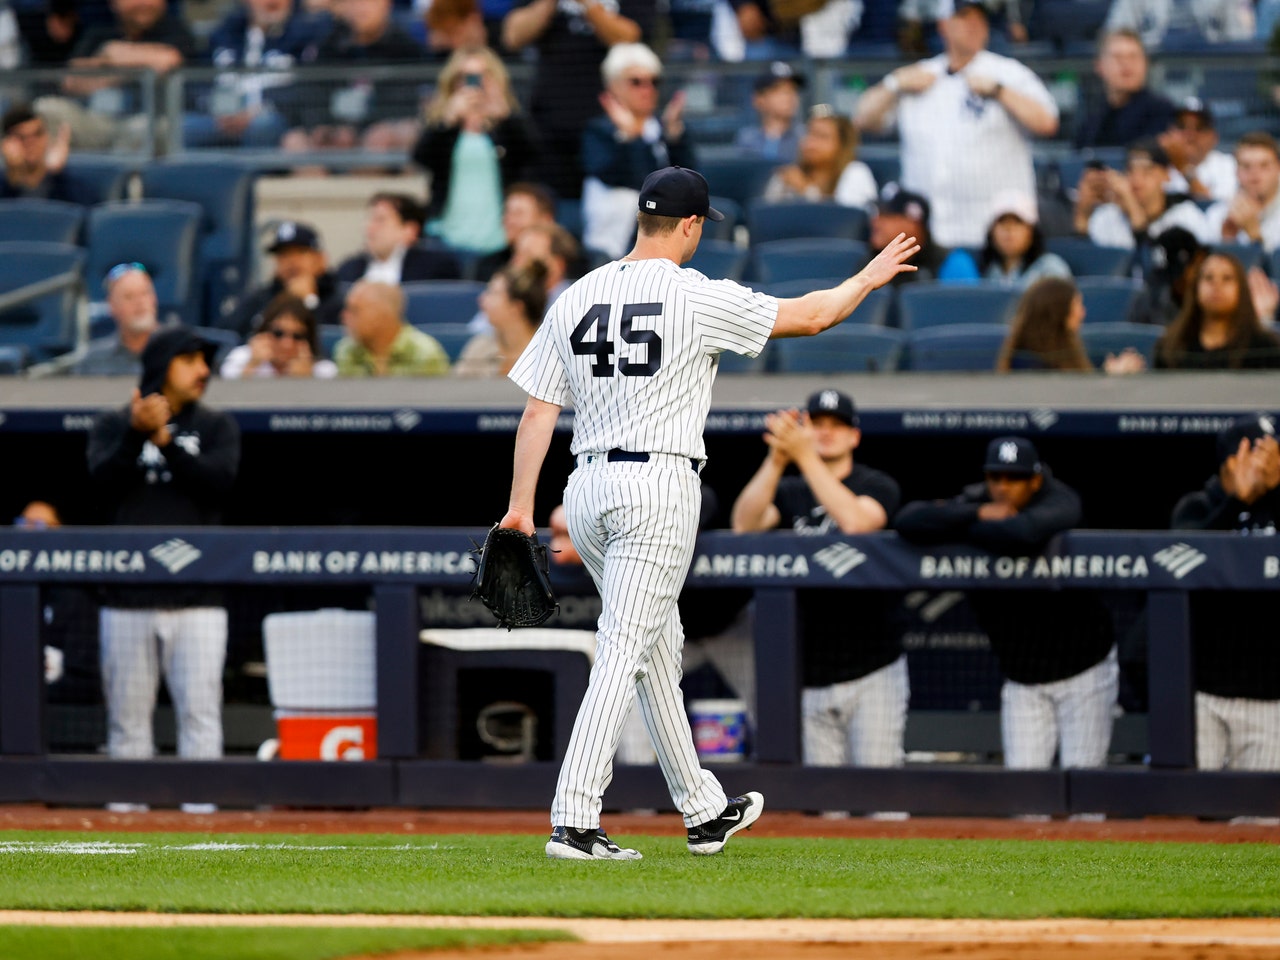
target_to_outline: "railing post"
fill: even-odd
[[[44,753],[43,650],[40,640],[40,595],[38,587],[25,585],[0,587],[0,755],[40,755]]]
[[[801,679],[795,589],[768,587],[755,590],[754,647],[756,662],[756,691],[757,713],[755,735],[755,753],[757,761],[795,764],[800,762],[800,715]]]
[[[418,591],[414,585],[377,585],[373,591],[376,616],[377,755],[380,759],[411,758],[419,756],[419,626]]]
[[[1179,590],[1153,590],[1148,593],[1147,616],[1148,642],[1148,663],[1149,741],[1150,763],[1153,768],[1194,768],[1196,763],[1193,660],[1189,616],[1188,592]]]

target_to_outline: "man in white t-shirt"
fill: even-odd
[[[1207,212],[1210,242],[1234,244],[1261,243],[1269,253],[1280,247],[1280,147],[1270,134],[1260,131],[1243,134],[1237,142],[1235,153],[1238,188],[1227,201],[1215,204]]]
[[[1022,62],[987,51],[989,28],[985,8],[972,0],[955,0],[953,9],[940,9],[938,26],[946,47],[943,54],[891,72],[858,100],[854,119],[864,130],[881,131],[896,117],[902,146],[902,188],[925,195],[931,203],[933,238],[944,246],[982,247],[992,203],[997,192],[1011,188],[1035,197],[1036,189],[1030,138],[1055,136],[1059,121],[1057,105],[1041,80]],[[941,0],[940,7],[949,8],[953,0]]]
[[[1074,214],[1075,230],[1086,234],[1096,245],[1133,249],[1143,242],[1153,240],[1171,227],[1182,227],[1203,243],[1210,243],[1208,222],[1203,211],[1185,196],[1166,192],[1170,177],[1170,161],[1164,150],[1154,140],[1139,140],[1126,149],[1126,171],[1086,169],[1080,183]]]
[[[1169,130],[1159,137],[1159,142],[1170,158],[1172,167],[1169,186],[1170,192],[1187,194],[1195,201],[1229,201],[1237,190],[1236,160],[1231,154],[1215,149],[1219,140],[1211,110],[1205,102],[1195,97],[1189,97],[1179,105]]]

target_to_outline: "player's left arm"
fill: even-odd
[[[513,479],[508,510],[500,522],[500,527],[512,527],[530,535],[534,534],[533,509],[538,477],[562,407],[530,396],[517,431],[514,456]]]

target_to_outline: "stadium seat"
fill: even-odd
[[[412,325],[425,328],[438,323],[447,324],[469,322],[479,310],[478,298],[487,285],[476,281],[456,280],[438,280],[406,283],[401,285],[406,298],[405,317]]]
[[[906,330],[916,330],[937,325],[1005,323],[1011,318],[1021,291],[1015,288],[991,283],[957,284],[917,281],[903,285],[899,290],[897,299],[899,326]]]
[[[1131,347],[1143,355],[1149,367],[1153,366],[1156,346],[1165,329],[1158,325],[1121,322],[1107,323],[1085,324],[1081,330],[1081,337],[1090,360],[1096,367],[1101,367],[1108,354],[1118,354],[1126,348]]]
[[[0,294],[9,294],[42,281],[65,275],[72,281],[68,286],[42,295],[0,313],[0,345],[22,348],[26,361],[37,362],[68,351],[74,347],[76,339],[76,309],[81,291],[81,279],[86,255],[83,249],[67,244],[11,241],[0,243]]]
[[[416,328],[436,339],[442,346],[448,355],[450,364],[456,363],[465,345],[475,334],[471,331],[466,323],[429,323]]]
[[[581,241],[583,230],[583,218],[581,200],[574,198],[556,200],[555,217],[556,222],[564,228],[577,239]]]
[[[867,241],[869,229],[869,219],[865,209],[828,202],[787,201],[773,202],[758,200],[747,205],[747,224],[750,242],[753,246],[768,241],[797,238],[840,237],[861,241]]]
[[[203,212],[198,248],[199,267],[195,279],[198,303],[202,319],[209,323],[232,312],[241,293],[253,280],[253,268],[257,258],[253,243],[254,229],[254,171],[228,156],[213,158],[203,155],[197,160],[156,160],[142,169],[141,181],[144,198],[189,201],[198,204]]]
[[[1219,244],[1212,247],[1214,252],[1228,255],[1240,261],[1246,271],[1254,267],[1266,269],[1269,265],[1268,255],[1264,248],[1260,244]]]
[[[86,208],[78,204],[46,199],[22,198],[0,201],[0,242],[27,241],[78,244],[86,214]]]
[[[126,198],[131,178],[136,174],[136,165],[133,161],[112,155],[98,155],[79,153],[71,153],[65,171],[69,177],[88,187],[97,203],[108,203],[120,201]]]
[[[196,316],[193,271],[203,210],[197,203],[175,200],[145,200],[100,205],[91,209],[88,224],[88,260],[84,269],[91,299],[103,299],[101,284],[108,270],[120,263],[139,262],[145,265],[153,280],[162,313],[175,312],[185,321],[192,322]]]
[[[1082,277],[1077,280],[1077,286],[1082,295],[1086,311],[1085,324],[1097,323],[1127,322],[1132,319],[1143,295],[1144,288],[1140,280],[1124,277]]]
[[[685,266],[699,271],[711,279],[729,279],[741,282],[750,255],[748,251],[726,240],[703,239],[693,257]]]
[[[892,313],[894,302],[894,288],[887,286],[869,292],[861,304],[841,323],[885,327],[891,325]],[[795,298],[816,290],[832,288],[842,282],[847,277],[829,277],[809,280],[786,281],[765,286],[761,290],[779,298]]]
[[[886,184],[899,181],[901,174],[901,162],[897,153],[872,155],[865,152],[859,154],[858,159],[867,165],[871,171],[878,187],[883,189]]]
[[[1067,263],[1075,277],[1128,277],[1134,258],[1133,253],[1130,249],[1100,246],[1083,237],[1072,236],[1047,237],[1046,244],[1047,250],[1061,256]]]
[[[332,359],[335,347],[346,335],[346,328],[340,324],[321,324],[318,328],[319,343],[322,357]]]
[[[194,328],[195,332],[218,346],[211,367],[215,373],[221,366],[232,349],[241,343],[241,337],[234,331],[224,328],[199,326]]]
[[[716,239],[730,241],[734,240],[737,226],[742,222],[743,214],[743,209],[741,205],[731,198],[719,196],[711,196],[709,200],[711,206],[723,214],[724,219],[720,221],[705,220],[704,225],[704,239]]]
[[[13,375],[21,372],[26,365],[26,350],[19,346],[0,346],[0,375]]]
[[[1125,160],[1123,148],[1086,148],[1071,155],[1059,158],[1057,162],[1058,173],[1063,192],[1067,197],[1074,198],[1077,186],[1087,163],[1093,160],[1100,160],[1110,168],[1120,170],[1124,168]]]
[[[754,281],[766,284],[828,276],[851,276],[863,267],[870,257],[866,243],[845,238],[829,237],[776,240],[753,244],[751,248],[751,275]]]
[[[711,195],[730,198],[744,208],[763,194],[764,187],[777,165],[773,162],[759,158],[735,156],[726,158],[700,160],[698,169],[707,180]]]
[[[1028,28],[1031,37],[1038,40],[1051,42],[1061,49],[1072,48],[1087,44],[1092,52],[1097,36],[1105,21],[1110,7],[1110,0],[1039,0],[1033,6]]]
[[[1007,326],[1000,323],[957,323],[912,331],[909,336],[906,369],[914,371],[994,371],[997,356],[1008,333]]]
[[[839,326],[823,332],[820,336],[780,339],[769,348],[775,351],[774,366],[778,373],[832,373],[887,372],[896,370],[900,363],[906,338],[902,332],[892,329],[853,324]]]

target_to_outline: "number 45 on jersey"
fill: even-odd
[[[627,304],[622,307],[619,328],[621,341],[638,349],[620,352],[618,345],[609,335],[612,304],[594,304],[579,322],[570,337],[570,342],[575,355],[593,357],[591,370],[594,377],[614,377],[615,371],[624,376],[650,377],[660,368],[662,361],[662,339],[655,330],[635,329],[634,323],[637,318],[661,316],[663,303],[647,303]],[[615,366],[613,358],[616,353],[619,357]]]

